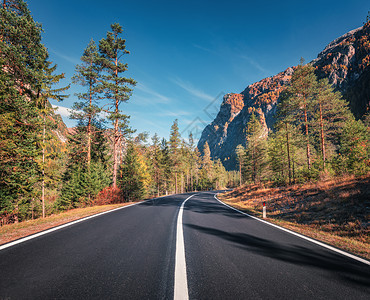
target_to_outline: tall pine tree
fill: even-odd
[[[126,48],[126,41],[120,37],[123,31],[122,27],[117,22],[111,25],[112,32],[108,32],[106,38],[101,39],[99,43],[100,62],[101,64],[103,73],[101,83],[99,89],[104,92],[104,96],[109,101],[109,106],[107,110],[105,110],[109,115],[109,119],[113,125],[113,187],[117,187],[117,175],[120,157],[119,146],[122,140],[122,129],[127,128],[127,115],[123,114],[120,108],[121,104],[128,101],[132,92],[130,86],[134,86],[136,83],[133,79],[124,77],[121,75],[127,70],[128,66],[121,61],[123,56],[131,53]]]

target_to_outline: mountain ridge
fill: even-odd
[[[216,118],[204,129],[198,143],[198,149],[202,152],[205,143],[209,143],[212,159],[220,159],[228,170],[235,169],[236,163],[236,157],[235,150],[237,145],[241,144],[245,146],[245,128],[252,113],[256,113],[263,125],[265,134],[272,130],[275,120],[276,109],[280,94],[290,82],[295,66],[293,66],[273,76],[268,77],[249,85],[240,93],[230,93],[225,95]],[[342,92],[356,118],[361,118],[369,107],[370,87],[366,82],[370,82],[370,21],[363,26],[348,32],[329,43],[310,64],[315,67],[318,78],[327,77],[336,90]],[[237,103],[232,99],[238,98]]]

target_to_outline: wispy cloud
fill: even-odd
[[[259,71],[265,74],[269,74],[270,72],[270,71],[266,69],[262,66],[254,59],[248,56],[244,55],[240,55],[240,58],[246,61],[255,68]]]
[[[160,93],[159,93],[145,85],[141,83],[138,83],[136,86],[136,90],[137,90],[143,93],[144,95],[145,96],[141,95],[134,94],[137,99],[149,101],[152,103],[167,103],[171,102],[171,99],[168,97]]]
[[[183,81],[182,79],[176,77],[171,79],[171,81],[175,83],[177,85],[185,90],[192,95],[198,98],[205,99],[203,100],[211,101],[215,98],[207,94],[201,90],[195,87],[189,82]]]
[[[76,65],[80,63],[80,60],[77,58],[63,54],[58,51],[49,48],[49,51],[59,57],[73,64],[74,65]]]
[[[187,116],[192,114],[192,112],[183,110],[177,110],[171,111],[165,110],[158,113],[158,116],[167,117],[178,117]]]
[[[71,113],[71,109],[63,106],[60,106],[52,104],[52,107],[57,110],[55,112],[56,114],[60,114],[63,117],[69,117]]]
[[[194,47],[209,53],[215,54],[215,51],[206,47],[196,44],[193,44],[193,48]]]

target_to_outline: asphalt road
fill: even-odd
[[[0,299],[174,299],[174,284],[177,218],[181,204],[192,194],[182,194],[146,202],[81,222],[10,247],[0,251]],[[183,211],[183,234],[185,249],[188,295],[189,299],[370,299],[370,270],[369,266],[241,214],[219,203],[212,192],[196,194],[185,203]]]

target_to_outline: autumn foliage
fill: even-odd
[[[116,204],[124,202],[124,199],[122,193],[120,189],[116,187],[107,187],[98,193],[98,194],[94,202],[95,205],[99,205]]]

